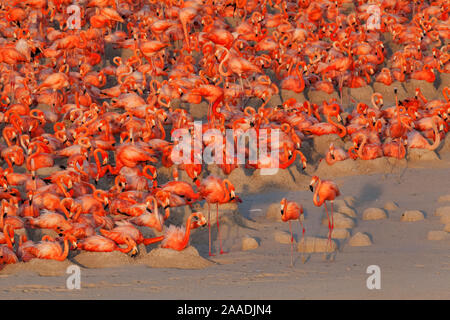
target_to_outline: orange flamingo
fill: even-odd
[[[303,215],[303,207],[295,202],[288,202],[286,198],[283,198],[280,203],[281,205],[281,218],[283,222],[289,222],[289,228],[291,236],[291,266],[295,265],[293,264],[293,235],[292,231],[291,220],[298,220],[302,229],[302,243],[304,243],[304,237],[305,229],[303,225],[302,219]],[[305,263],[304,257],[302,252],[302,262]]]
[[[125,241],[127,246],[126,248],[122,248],[117,245],[114,241],[110,239],[100,235],[94,235],[83,239],[77,242],[77,249],[93,252],[108,252],[119,251],[123,253],[128,253],[136,247],[136,243],[127,235],[123,237]]]
[[[190,236],[190,231],[200,226],[206,226],[206,219],[201,212],[192,213],[188,218],[185,229],[171,225],[166,230],[163,236],[158,237],[148,240],[146,244],[162,241],[161,246],[163,248],[167,248],[175,250],[180,251],[184,250],[187,246],[189,242]],[[196,221],[192,221],[193,217],[197,219]]]
[[[208,204],[208,218],[209,240],[209,256],[214,256],[211,252],[211,239],[210,216],[210,205],[214,203],[216,204],[217,212],[216,216],[218,231],[218,235],[220,246],[220,254],[225,253],[222,248],[222,242],[220,234],[218,206],[221,204],[236,200],[241,201],[235,194],[235,188],[233,184],[227,179],[223,180],[215,176],[211,175],[202,180],[199,187],[199,193],[201,198],[205,199]]]
[[[43,240],[33,246],[29,248],[29,252],[35,256],[36,258],[53,260],[62,261],[66,259],[68,255],[69,251],[69,240],[71,241],[71,245],[75,245],[77,239],[70,235],[66,235],[64,238],[64,248],[62,248],[60,244],[55,241],[47,241]]]
[[[330,165],[332,165],[338,161],[342,161],[348,159],[349,157],[348,153],[346,152],[341,148],[336,148],[333,143],[331,143],[328,151],[325,158],[326,162]]]
[[[313,176],[309,186],[310,186],[310,190],[314,193],[313,200],[314,205],[319,207],[323,205],[325,206],[328,222],[329,233],[328,234],[328,242],[331,246],[331,239],[332,231],[334,226],[333,213],[333,202],[336,197],[340,196],[340,192],[338,186],[333,181],[327,180],[322,180],[317,176]],[[329,201],[331,206],[331,215],[329,215],[328,210],[326,205],[326,201]],[[316,188],[314,192],[314,188]]]

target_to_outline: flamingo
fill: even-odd
[[[62,261],[66,259],[68,255],[69,251],[69,239],[71,242],[71,244],[75,244],[77,239],[70,235],[66,235],[64,238],[64,250],[58,242],[54,241],[47,241],[43,240],[28,249],[30,253],[34,255],[36,258],[53,260]]]
[[[326,155],[325,159],[328,164],[331,165],[337,162],[338,161],[342,161],[348,159],[349,157],[348,153],[346,152],[341,148],[336,148],[332,142],[329,147],[329,149]]]
[[[54,161],[53,156],[47,153],[43,153],[44,150],[41,143],[33,143],[29,145],[29,150],[32,150],[32,148],[35,144],[37,146],[37,150],[33,153],[28,156],[26,162],[28,172],[29,171],[31,171],[33,179],[35,179],[35,172],[37,169],[54,166]]]
[[[44,209],[41,214],[37,217],[27,217],[26,225],[32,227],[32,228],[51,229],[55,230],[59,229],[64,230],[69,230],[73,228],[70,222],[64,218],[64,216],[58,213],[49,211]]]
[[[139,162],[144,162],[149,161],[154,162],[158,161],[153,157],[154,153],[151,149],[147,148],[141,148],[135,145],[129,144],[121,144],[116,150],[116,168],[109,167],[112,174],[118,174],[121,168],[125,166],[131,168],[136,167]]]
[[[13,264],[18,262],[19,261],[16,255],[12,249],[12,248],[9,247],[4,245],[1,245],[0,248],[0,266],[4,264]]]
[[[136,244],[130,236],[126,235],[124,236],[124,240],[127,246],[126,248],[122,248],[117,245],[114,241],[110,239],[100,235],[95,235],[88,237],[81,240],[77,243],[77,249],[93,252],[108,252],[119,251],[123,253],[127,253],[133,250],[136,246]]]
[[[162,218],[158,212],[158,203],[156,198],[152,196],[150,198],[153,203],[154,207],[152,212],[148,212],[147,208],[150,203],[146,204],[146,212],[138,216],[131,218],[129,221],[134,224],[140,226],[145,226],[150,228],[154,228],[159,232],[161,232],[163,228],[162,222]]]
[[[328,234],[328,242],[331,246],[331,236],[334,225],[333,216],[333,202],[336,197],[340,196],[340,192],[337,184],[332,181],[328,180],[322,180],[317,176],[313,176],[309,186],[310,186],[310,191],[314,193],[313,200],[314,205],[318,207],[324,205],[326,211],[328,222],[329,233]],[[326,205],[326,201],[329,201],[331,205],[331,215],[329,215],[328,210]]]
[[[171,225],[167,228],[163,236],[153,238],[148,240],[146,244],[162,241],[161,248],[167,248],[175,250],[180,251],[184,250],[187,246],[189,242],[191,230],[201,226],[205,226],[207,222],[205,216],[200,212],[195,212],[190,215],[187,220],[185,229]],[[198,219],[196,221],[192,221],[193,217]]]
[[[262,73],[261,68],[252,63],[246,59],[236,56],[231,56],[230,51],[226,48],[222,46],[218,46],[219,49],[225,50],[225,55],[222,59],[219,66],[219,71],[222,76],[227,77],[234,73],[238,75],[240,79],[241,87],[243,91],[242,75],[248,73]],[[224,62],[228,62],[229,70],[226,72],[223,70]]]
[[[201,195],[197,193],[195,193],[192,187],[189,183],[182,181],[170,181],[165,184],[159,187],[157,191],[165,191],[170,193],[181,197],[185,199],[187,204],[192,203],[192,202],[198,200]]]
[[[197,14],[197,9],[194,7],[187,6],[180,10],[179,15],[179,19],[182,25],[184,35],[186,43],[188,50],[190,50],[189,47],[189,42],[188,29],[187,24],[195,18]]]
[[[410,74],[411,79],[422,80],[432,83],[434,82],[436,78],[435,74],[431,65],[425,65],[422,70],[416,71]]]
[[[281,205],[281,218],[283,222],[289,222],[289,228],[291,236],[291,266],[295,265],[293,264],[293,235],[292,231],[291,220],[298,220],[302,229],[302,243],[304,243],[304,237],[305,229],[303,225],[302,219],[303,213],[303,207],[295,202],[288,202],[286,198],[283,198],[280,203]],[[302,262],[305,263],[304,257],[302,252]]]
[[[50,75],[39,85],[37,89],[38,91],[42,91],[44,89],[50,88],[54,90],[55,91],[60,90],[70,85],[68,75],[62,72],[57,72],[59,73],[54,73]]]
[[[235,188],[233,184],[227,179],[223,180],[215,176],[211,175],[201,181],[199,188],[199,193],[201,198],[205,199],[208,204],[208,218],[209,240],[209,256],[214,256],[211,252],[211,239],[210,216],[210,205],[214,203],[216,204],[217,212],[216,217],[218,230],[218,234],[220,246],[220,254],[225,253],[222,248],[222,242],[220,234],[219,222],[218,209],[219,204],[227,203],[234,200],[241,201],[235,194]]]

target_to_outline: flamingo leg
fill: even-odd
[[[334,227],[334,223],[333,210],[334,212],[333,205],[333,201],[329,201],[331,202],[331,230],[330,235],[333,231]],[[330,242],[330,248],[332,249],[331,243],[331,239]],[[332,256],[331,260],[334,260],[334,257]]]
[[[220,248],[220,254],[223,254],[228,252],[223,251],[222,247],[222,243],[221,238],[219,226],[219,216],[218,207],[218,203],[216,203],[217,212],[216,217],[217,221],[218,233]]]
[[[210,218],[210,205],[208,202],[208,223],[209,239],[209,256],[213,256],[215,255],[211,253],[211,235]]]
[[[333,201],[330,201],[331,207],[331,223],[330,238],[331,236],[332,231],[333,233],[334,225],[333,209]],[[330,239],[330,245],[331,243],[331,238]]]
[[[327,216],[328,222],[328,229],[329,227],[328,238],[327,245],[325,254],[325,256],[328,250],[328,245],[331,244],[331,226],[330,219],[328,211],[326,204],[326,202],[324,202],[324,204]]]
[[[291,267],[295,266],[294,265],[293,260],[293,236],[291,224],[291,222],[289,219],[288,223],[289,221],[289,228],[291,236],[290,241],[291,239]]]
[[[303,249],[305,244],[305,239],[304,237],[305,233],[305,229],[303,225],[303,221],[302,223],[301,218],[300,216],[298,220],[302,229],[302,239]],[[302,250],[302,262],[305,263],[304,252],[304,250]]]

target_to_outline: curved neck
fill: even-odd
[[[96,163],[97,169],[97,175],[99,175],[101,170],[101,165],[100,161],[98,157],[98,153],[100,153],[102,152],[98,149],[97,148],[94,152],[94,158]]]
[[[222,181],[222,185],[224,190],[224,197],[222,201],[224,202],[228,202],[230,198],[229,193],[230,193],[229,188],[230,181],[226,179],[225,179]]]
[[[332,124],[340,129],[342,131],[338,134],[342,139],[346,134],[347,132],[346,127],[341,124],[337,123],[336,123],[331,119],[330,115],[327,115],[327,121],[331,124]]]
[[[31,171],[35,170],[34,167],[34,165],[32,165],[32,160],[40,154],[40,152],[42,152],[40,144],[36,144],[37,147],[35,152],[28,156],[27,161],[28,166],[31,168]]]
[[[321,206],[323,202],[321,199],[318,199],[318,195],[320,187],[321,187],[322,181],[319,179],[318,178],[317,185],[316,189],[314,193],[313,200],[314,205],[319,206]]]
[[[60,204],[60,207],[63,212],[65,215],[68,220],[70,218],[70,214],[66,207],[66,203],[70,200],[63,199]]]
[[[160,230],[164,229],[163,228],[163,222],[161,220],[158,210],[158,203],[156,198],[154,197],[152,197],[152,201],[154,206],[153,208],[153,212],[155,216],[158,221]]]
[[[330,149],[327,153],[325,158],[328,164],[332,165],[333,164],[337,162],[337,161],[333,154],[333,150]]]
[[[184,239],[183,238],[182,243],[183,247],[186,247],[189,241],[191,228],[191,223],[192,217],[195,215],[190,215],[186,223]]]
[[[131,251],[134,245],[131,240],[126,238],[125,240],[127,247],[125,248],[117,247],[117,250],[122,252],[123,253],[127,253]]]
[[[303,91],[305,87],[305,83],[302,73],[303,75],[303,65],[299,64],[297,68],[297,74],[300,81],[300,91]],[[300,68],[302,68],[302,72],[300,72]]]
[[[57,258],[58,261],[62,261],[66,259],[68,255],[69,251],[69,245],[67,237],[65,237],[64,240],[64,248],[62,253],[60,257]]]
[[[363,140],[359,148],[358,149],[357,153],[360,158],[362,158],[363,154],[363,149],[367,142],[367,137],[365,136],[363,136]]]
[[[8,248],[13,249],[13,247],[10,235],[11,227],[10,225],[6,225],[3,230],[6,241]]]
[[[377,47],[377,49],[376,49],[378,54],[377,55],[377,62],[378,64],[382,64],[384,61],[384,56],[380,48],[381,47]]]
[[[161,121],[158,120],[158,126],[160,130],[162,135],[160,139],[163,140],[165,139],[166,135],[165,130],[163,126]]]
[[[426,148],[431,151],[435,150],[439,146],[441,139],[439,131],[438,131],[436,123],[433,120],[433,129],[435,136],[435,140],[433,144],[428,147]]]
[[[223,59],[220,63],[219,66],[219,72],[222,76],[227,77],[231,75],[231,70],[229,70],[226,72],[224,71],[223,66],[226,61],[228,61],[230,52],[226,49],[225,48],[226,52],[225,57]]]
[[[284,150],[284,152],[288,159],[287,161],[283,163],[279,163],[279,168],[284,169],[288,168],[290,165],[294,163],[296,159],[296,154],[298,153],[294,152],[294,153],[291,158],[292,159],[289,159],[287,149],[287,147],[285,147]]]

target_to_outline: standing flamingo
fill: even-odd
[[[329,231],[328,236],[328,242],[331,246],[331,236],[334,225],[333,216],[333,202],[336,197],[340,196],[340,192],[338,187],[333,181],[327,180],[322,180],[317,176],[313,176],[310,185],[310,190],[314,193],[313,200],[314,205],[320,207],[324,204],[327,215]],[[331,207],[331,216],[329,215],[325,200],[326,201],[330,201]],[[314,189],[314,185],[316,188],[314,192]]]
[[[301,217],[303,214],[303,207],[295,202],[288,202],[286,198],[283,198],[280,203],[281,205],[281,218],[283,222],[289,222],[289,228],[291,235],[291,266],[293,266],[293,235],[292,231],[291,220],[298,220],[301,226],[302,230],[302,243],[304,243],[304,237],[305,229],[302,222]],[[302,251],[302,262],[305,263],[304,257]]]
[[[216,218],[217,218],[218,235],[220,246],[220,254],[226,253],[222,249],[222,243],[220,233],[219,223],[218,210],[219,203],[222,204],[235,200],[241,201],[235,194],[235,188],[231,182],[227,179],[223,180],[210,174],[206,179],[203,179],[199,187],[199,192],[201,197],[207,201],[208,205],[208,218],[209,240],[209,256],[214,256],[211,252],[211,239],[210,216],[210,204],[215,203],[217,210]]]

